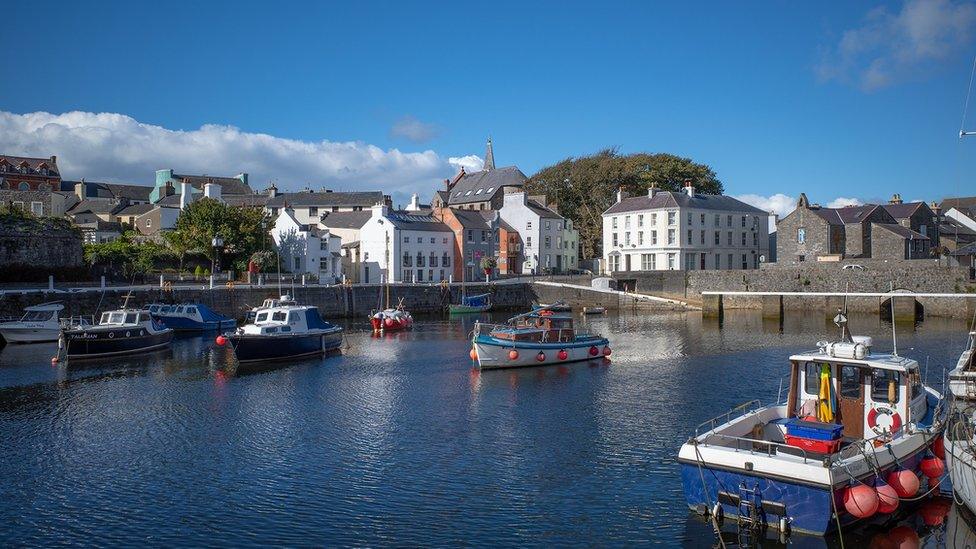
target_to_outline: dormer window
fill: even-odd
[[[486,194],[493,192],[493,191],[495,188],[494,186],[487,188]]]
[[[465,192],[465,196],[470,196],[472,193],[472,191],[468,190],[469,191]]]
[[[479,188],[475,193],[475,195],[478,195],[482,193],[483,189]]]
[[[459,197],[461,195],[461,191],[457,191],[459,192],[456,192],[454,196],[455,196],[455,198]]]

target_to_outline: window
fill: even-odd
[[[747,226],[746,223],[746,216],[742,216],[741,219],[741,227],[744,228]]]
[[[643,246],[644,242],[644,237],[643,239],[644,232],[642,231],[637,232],[638,238],[638,242],[637,242],[639,246]]]
[[[403,242],[405,243],[409,243],[410,240],[408,235],[403,237]]]
[[[533,222],[529,221],[526,224],[526,229],[531,231],[532,227],[532,223]],[[613,228],[617,227],[616,217],[613,218]]]
[[[656,225],[657,223],[657,214],[652,212],[650,220],[651,225]]]
[[[43,216],[43,202],[35,201],[31,201],[31,213],[37,216]]]
[[[718,227],[721,225],[720,220],[720,216],[721,215],[717,214],[714,216],[715,226]]]
[[[690,226],[692,225],[692,215],[689,213],[687,217],[687,225]]]
[[[403,274],[402,282],[409,282],[412,280],[413,274],[412,270],[405,270],[404,269]]]
[[[676,224],[676,212],[672,211],[668,211],[670,212],[667,212],[668,226],[672,226]]]
[[[551,248],[551,237],[546,235],[545,240],[545,248]],[[625,235],[626,244],[629,244],[629,237],[630,233],[628,231]]]
[[[417,262],[416,266],[419,267],[424,267],[425,265],[425,259],[422,253],[418,251],[417,256]]]
[[[657,231],[652,229],[651,234],[651,244],[653,245],[657,245]]]
[[[716,246],[720,245],[720,231],[715,231],[714,234],[714,243]]]
[[[318,208],[316,207],[309,207],[308,209],[308,213],[309,217],[318,215]]]
[[[404,267],[412,267],[412,257],[409,253],[405,252],[403,256],[403,260],[402,262]]]
[[[747,244],[747,234],[746,232],[742,232],[741,237],[742,235],[741,242],[742,246],[746,246]]]
[[[480,195],[483,191],[482,187],[481,189],[480,187],[475,193],[475,195]]]
[[[152,226],[152,218],[147,218],[145,224],[147,228],[151,228]]]
[[[704,213],[703,212],[700,216],[700,221],[703,226],[704,226],[706,217]]]
[[[714,268],[717,270],[721,269],[720,268],[720,254],[715,254],[714,259]]]
[[[21,182],[18,187],[18,189],[22,191],[26,191],[30,190],[30,185],[26,182]]]
[[[424,271],[421,269],[417,269],[416,274],[417,272],[416,281],[419,282],[423,282],[424,278]]]
[[[473,230],[469,230],[471,229],[467,230],[467,241],[469,242],[473,242]]]
[[[872,390],[871,397],[874,402],[886,402],[892,404],[899,402],[899,393],[900,373],[891,370],[872,369],[871,373],[872,379]]]
[[[492,186],[485,191],[486,193],[487,194],[492,192],[495,188],[496,187]]]
[[[927,236],[927,225],[926,225],[922,224],[924,225],[920,225],[920,231],[919,231],[923,236]]]
[[[449,255],[445,252],[442,257],[442,265],[445,267],[450,267],[451,259]]]
[[[481,231],[481,242],[484,243],[487,241],[487,231]]]
[[[532,238],[533,237],[530,236],[526,237],[526,247],[531,247],[532,245]],[[614,232],[614,245],[616,245],[616,237]]]
[[[437,258],[436,254],[432,251],[429,256],[429,266],[432,267],[437,267]]]
[[[727,227],[732,227],[732,215],[728,215],[727,218]]]
[[[610,271],[620,271],[620,255],[611,255],[609,258],[609,264]]]
[[[301,258],[299,257],[295,257],[294,260],[294,270],[298,271],[301,267]]]
[[[695,265],[695,258],[696,254],[692,253],[685,254],[685,270],[693,270]]]
[[[676,233],[675,229],[668,229],[668,244],[671,245],[675,245],[676,241]]]
[[[733,242],[733,232],[728,230],[727,235],[727,244],[728,246],[732,246]]]
[[[801,243],[805,243],[805,230],[804,228],[801,228],[797,229],[797,242],[803,244]]]
[[[687,232],[687,243],[688,245],[692,245],[694,241],[693,236],[693,232],[690,228]]]
[[[127,313],[125,317],[125,323],[128,324],[133,324],[137,323],[138,319],[138,314],[136,313]]]
[[[448,239],[449,238],[445,237],[442,240],[443,245],[448,243]]]
[[[748,268],[747,255],[748,254],[742,254],[742,269],[744,270]]]
[[[612,246],[617,248],[618,244],[618,234],[616,233],[612,233],[611,236],[612,242]],[[531,237],[527,237],[527,246],[531,246],[530,241]]]
[[[676,266],[676,254],[672,253],[668,253],[668,269],[671,270],[675,270]]]
[[[262,312],[258,314],[257,314],[255,322],[263,322],[267,320],[268,314],[267,312]]]
[[[814,362],[807,362],[805,366],[805,393],[812,396],[818,396],[819,394],[821,370],[821,364]]]
[[[647,271],[655,269],[655,254],[641,254],[641,269]]]
[[[850,398],[861,398],[861,392],[862,386],[860,372],[860,368],[848,365],[843,365],[840,369],[840,396]]]
[[[800,262],[804,262],[805,260],[805,255],[799,255],[798,257],[798,261]]]
[[[436,241],[435,237],[430,237],[430,244],[435,244],[436,242]]]
[[[274,321],[279,321],[283,322],[286,321],[286,313],[282,311],[273,311],[272,314],[271,320]]]
[[[727,259],[728,259],[727,266],[728,269],[733,269],[733,254],[728,254]]]
[[[624,217],[624,227],[626,228],[630,228],[630,217],[629,215]],[[546,225],[546,229],[549,229],[549,223],[547,220]]]
[[[545,223],[545,229],[547,230],[551,229],[551,222],[547,220]],[[627,225],[629,228],[629,215],[627,218]]]
[[[637,226],[639,227],[643,227],[643,220],[644,216],[642,214],[638,214],[640,215],[637,215]],[[922,234],[926,234],[924,232],[924,230]]]
[[[700,243],[701,245],[705,245],[706,241],[706,237],[705,232],[703,229],[700,233]]]
[[[445,280],[445,273],[444,269],[440,269],[439,274],[439,279],[441,280]]]
[[[428,272],[428,281],[434,281],[434,271],[433,269],[429,269]]]

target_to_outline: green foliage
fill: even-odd
[[[481,259],[480,264],[481,269],[484,270],[495,269],[497,266],[497,262],[494,257],[486,256]]]
[[[174,255],[168,248],[152,241],[137,243],[130,232],[111,242],[88,244],[83,245],[83,253],[85,262],[89,265],[120,269],[124,276],[128,277],[138,273],[148,273],[158,270],[162,264],[173,259]]]
[[[250,262],[252,262],[258,267],[261,272],[268,272],[275,269],[277,257],[275,253],[269,250],[261,250],[253,253],[250,258]]]
[[[685,180],[691,180],[699,193],[722,194],[723,186],[713,170],[707,165],[696,163],[690,159],[664,153],[640,153],[620,156],[615,149],[606,149],[592,155],[566,159],[554,165],[542,169],[530,178],[526,186],[531,194],[545,194],[549,203],[557,205],[560,214],[573,220],[580,235],[581,253],[584,258],[598,257],[601,253],[602,233],[602,213],[614,203],[617,189],[622,188],[631,195],[645,194],[652,184],[663,191],[680,191]]]
[[[200,277],[204,275],[204,270],[202,266],[198,264],[194,270],[194,274],[196,277]]]
[[[267,229],[262,227],[262,222],[270,226],[269,220],[263,210],[258,208],[234,207],[209,198],[204,198],[191,203],[183,210],[177,220],[175,228],[167,238],[167,242],[184,252],[197,251],[211,260],[215,259],[216,252],[212,245],[213,238],[218,235],[225,242],[221,253],[223,265],[233,265],[241,273],[246,267],[247,260],[253,253],[266,245]]]

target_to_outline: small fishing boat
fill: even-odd
[[[967,347],[960,356],[955,368],[949,372],[949,389],[951,401],[950,414],[944,442],[944,454],[953,490],[959,499],[968,509],[970,513],[976,513],[976,439],[974,439],[974,424],[976,424],[976,396],[976,331],[970,331]]]
[[[297,302],[287,295],[281,295],[276,298],[268,298],[263,301],[261,305],[250,308],[247,312],[245,316],[244,324],[249,324],[254,322],[258,312],[262,310],[285,305],[297,305]]]
[[[739,524],[820,535],[871,517],[893,513],[901,501],[920,495],[920,475],[928,478],[929,490],[939,485],[946,465],[935,455],[942,430],[942,395],[922,383],[918,361],[893,353],[876,353],[871,338],[850,336],[845,315],[837,314],[842,334],[840,342],[819,342],[815,350],[792,355],[787,402],[761,407],[756,399],[702,423],[678,454],[682,482],[688,506],[699,514],[710,515],[717,526],[725,516],[734,516]]]
[[[385,309],[378,311],[373,310],[370,314],[370,323],[374,333],[390,332],[404,330],[412,327],[414,320],[411,314],[407,311],[402,298],[399,298],[398,305],[394,308],[390,308],[389,305]],[[389,304],[389,295],[387,292],[387,301]]]
[[[339,349],[342,341],[343,333],[342,328],[325,321],[321,317],[317,307],[297,304],[287,296],[283,296],[272,306],[256,310],[254,321],[246,324],[235,331],[217,336],[216,343],[222,347],[229,343],[240,363],[286,359],[326,353]]]
[[[602,336],[576,333],[572,316],[556,314],[549,308],[536,308],[530,312],[513,317],[503,325],[476,322],[473,333],[471,358],[477,362],[480,369],[495,369],[554,364],[588,360],[608,356],[611,352],[608,340]]]
[[[67,358],[93,358],[138,353],[162,348],[169,345],[173,336],[173,330],[158,323],[149,311],[124,307],[123,308],[102,313],[99,324],[90,326],[78,326],[64,329],[59,344],[59,349],[64,351]]]
[[[155,318],[164,325],[176,331],[207,331],[232,329],[236,328],[236,320],[218,313],[214,311],[205,305],[197,303],[184,303],[175,305],[159,304],[151,304],[147,308]]]
[[[552,304],[544,304],[540,303],[536,308],[540,309],[549,310],[553,312],[570,312],[572,309],[572,307],[562,302],[557,302]]]
[[[601,306],[594,306],[590,307],[582,307],[582,314],[586,315],[590,315],[605,314],[607,310]]]
[[[64,307],[60,303],[50,302],[24,308],[24,314],[19,320],[0,323],[0,334],[7,343],[30,343],[55,342],[59,339],[62,327],[62,323],[59,317],[59,313]]]
[[[487,312],[491,309],[490,293],[486,293],[472,296],[462,296],[461,303],[449,305],[449,314],[463,314]]]

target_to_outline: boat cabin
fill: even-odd
[[[576,340],[576,335],[572,317],[565,315],[556,315],[547,310],[536,313],[531,313],[514,318],[510,325],[492,330],[491,336],[500,339],[516,341],[545,342],[572,342]]]
[[[255,311],[253,322],[243,327],[243,332],[249,334],[275,335],[279,334],[304,333],[318,329],[325,329],[330,327],[321,317],[317,308],[310,306],[279,306],[281,307],[263,308]]]
[[[920,422],[926,414],[927,404],[918,364],[915,360],[888,354],[871,354],[871,338],[855,337],[853,341],[836,343],[821,342],[818,352],[791,356],[790,390],[787,402],[789,416],[843,426],[843,438],[848,439],[864,439],[894,435],[906,424]]]
[[[137,325],[150,320],[151,314],[149,310],[120,309],[122,310],[109,311],[102,313],[99,323],[100,326],[112,326]]]
[[[32,322],[36,323],[45,322],[56,321],[58,312],[63,309],[63,305],[59,304],[44,304],[28,307],[24,309],[25,313],[19,322]]]

